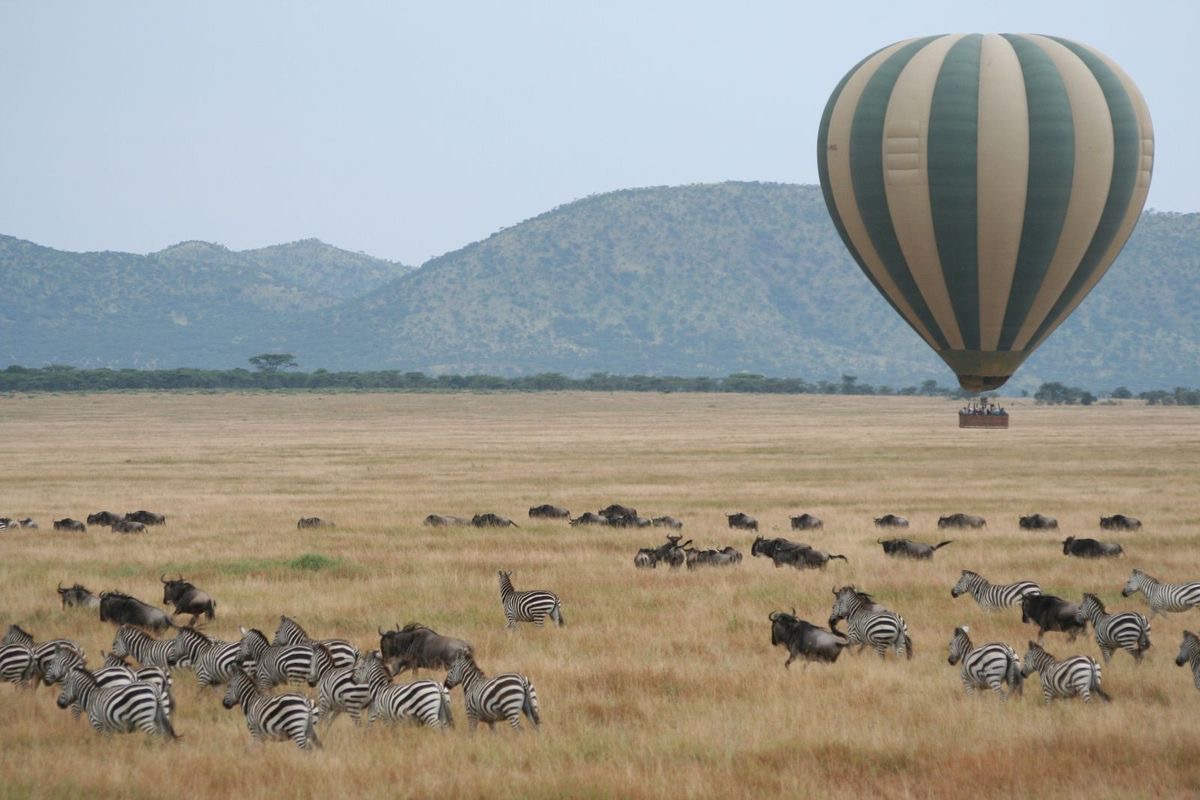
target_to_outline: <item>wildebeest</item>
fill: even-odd
[[[122,517],[112,512],[106,511],[102,511],[87,515],[87,525],[94,525],[111,526],[122,519]]]
[[[586,512],[579,517],[570,520],[570,526],[589,525],[609,525],[611,520],[600,514],[592,512]]]
[[[648,518],[636,515],[634,516],[612,516],[608,518],[610,527],[631,528],[652,527],[652,521]]]
[[[808,513],[800,514],[802,515],[790,517],[791,530],[806,530],[819,529],[823,528],[823,522],[820,518]]]
[[[657,552],[657,548],[639,548],[634,558],[634,566],[639,569],[656,568],[658,559]]]
[[[164,575],[159,577],[164,586],[163,604],[174,604],[175,610],[171,616],[187,612],[193,616],[187,625],[194,627],[201,613],[210,621],[214,618],[216,603],[207,593],[197,589],[193,584],[185,580],[180,574],[177,579],[167,580]]]
[[[803,658],[805,662],[814,661],[832,663],[836,661],[842,651],[849,643],[848,637],[812,624],[796,617],[794,607],[791,614],[780,611],[772,612],[768,617],[772,623],[771,642],[773,646],[784,645],[790,654],[784,665],[788,669],[792,661],[799,657]]]
[[[463,652],[472,653],[472,647],[465,640],[441,635],[427,626],[415,622],[411,622],[402,627],[387,631],[379,630],[381,656],[395,675],[408,669],[448,669],[456,656]]]
[[[139,522],[145,525],[160,525],[165,524],[166,520],[165,515],[160,514],[144,510],[137,510],[139,511],[130,512],[125,515],[125,519],[130,521]]]
[[[146,532],[147,528],[145,524],[131,520],[121,519],[111,525],[111,531],[118,533],[142,533]]]
[[[686,564],[688,569],[693,569],[699,566],[730,566],[741,562],[742,558],[741,553],[731,546],[727,546],[719,550],[714,549],[698,550],[689,548],[686,552]]]
[[[1117,514],[1110,516],[1101,516],[1100,521],[1100,528],[1108,530],[1139,530],[1142,526],[1142,522],[1138,519],[1121,514]]]
[[[970,515],[963,513],[955,513],[950,515],[939,517],[938,524],[938,528],[969,528],[976,529],[986,527],[987,523],[983,517],[975,515]]]
[[[56,530],[64,530],[71,531],[86,532],[86,525],[82,522],[69,517],[59,520],[55,520],[52,527]]]
[[[165,612],[124,593],[113,591],[100,593],[99,613],[101,622],[111,622],[116,625],[126,624],[146,628],[160,634],[169,628],[175,627]]]
[[[939,549],[952,543],[953,540],[942,541],[936,545],[917,542],[907,539],[890,539],[888,540],[877,540],[887,555],[894,557],[902,557],[925,560],[932,559],[934,552]]]
[[[471,525],[475,527],[519,527],[516,523],[509,519],[489,512],[481,514],[475,514],[471,521]]]
[[[455,516],[434,514],[430,514],[424,520],[422,524],[429,527],[442,527],[465,526],[471,525],[471,520],[464,518]]]
[[[318,528],[331,528],[335,527],[333,522],[324,520],[318,517],[302,517],[298,520],[297,529]]]
[[[685,564],[686,560],[685,549],[692,543],[691,539],[680,543],[681,535],[666,535],[667,542],[657,548],[654,552],[657,560],[666,562],[671,569],[676,569]]]
[[[758,530],[758,521],[753,517],[741,512],[727,515],[728,527],[733,529]]]
[[[666,515],[652,518],[651,522],[654,527],[666,527],[676,529],[680,529],[684,526],[682,521],[672,516]]]
[[[1039,530],[1058,529],[1058,522],[1056,518],[1046,516],[1039,513],[1033,513],[1035,514],[1019,517],[1019,527],[1023,529]]]
[[[80,584],[75,582],[70,588],[64,588],[60,582],[57,588],[63,608],[76,607],[94,608],[99,606],[99,598]]]
[[[878,527],[896,527],[905,528],[909,527],[909,521],[905,518],[889,513],[874,519],[874,524]]]
[[[570,512],[568,509],[548,504],[545,504],[529,508],[528,515],[530,518],[553,519],[570,519]]]
[[[1071,535],[1063,541],[1063,554],[1086,558],[1115,557],[1123,554],[1123,548],[1117,543],[1106,543],[1090,538],[1077,538]]]
[[[1086,632],[1086,619],[1080,619],[1079,606],[1054,595],[1043,594],[1025,595],[1021,602],[1022,614],[1022,622],[1036,624],[1039,628],[1038,641],[1042,640],[1044,633],[1048,631],[1059,631],[1067,633],[1068,641],[1073,641],[1080,632]]]
[[[615,517],[633,518],[638,516],[636,509],[618,504],[612,504],[598,511],[599,515],[608,518],[610,521]]]
[[[788,564],[796,568],[823,568],[832,559],[848,560],[844,555],[827,553],[813,548],[805,543],[793,542],[785,538],[779,537],[768,539],[758,536],[752,545],[751,556],[765,556],[771,558],[776,567]]]

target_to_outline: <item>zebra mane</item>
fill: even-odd
[[[179,636],[185,633],[190,633],[195,635],[207,642],[211,642],[212,638],[202,631],[189,625],[179,629]]]

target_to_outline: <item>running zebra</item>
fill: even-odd
[[[565,624],[560,601],[557,595],[550,591],[540,590],[516,591],[511,582],[511,572],[499,571],[500,594],[508,629],[514,627],[516,622],[531,622],[541,627],[548,615],[560,627]]]
[[[280,621],[271,644],[275,646],[284,645],[299,645],[322,644],[328,648],[333,659],[335,667],[353,667],[357,662],[359,655],[359,650],[349,641],[342,639],[335,639],[313,640],[307,633],[296,621],[285,615],[281,615]]]
[[[1167,612],[1182,612],[1200,605],[1200,581],[1179,584],[1163,583],[1138,569],[1134,569],[1130,578],[1122,591],[1122,596],[1128,597],[1139,591],[1143,593],[1150,607],[1150,617]]]
[[[883,659],[888,648],[894,648],[898,656],[903,649],[908,659],[912,659],[913,649],[912,640],[908,635],[907,626],[902,617],[874,602],[869,594],[857,590],[852,585],[833,590],[835,598],[829,621],[830,630],[836,632],[836,622],[841,619],[847,620],[847,636],[850,644],[858,644],[860,653],[869,643]]]
[[[170,720],[167,699],[158,687],[148,682],[139,681],[117,686],[102,687],[92,673],[80,667],[71,670],[63,681],[63,688],[57,702],[59,707],[64,709],[76,702],[82,706],[95,730],[102,733],[117,732],[130,732],[137,729],[149,735],[177,738]]]
[[[368,687],[368,722],[372,723],[378,720],[387,722],[414,721],[429,727],[444,731],[453,725],[448,689],[432,680],[418,680],[407,684],[395,685],[391,683],[392,677],[378,651],[372,651],[365,655],[353,672],[354,682]]]
[[[976,689],[989,688],[1003,699],[1008,699],[1002,689],[1002,684],[1007,683],[1009,688],[1008,697],[1014,693],[1023,695],[1023,682],[1021,662],[1014,649],[1005,643],[990,643],[977,648],[973,646],[968,634],[969,628],[965,625],[956,629],[949,645],[949,665],[961,663],[960,674],[965,691],[970,694]]]
[[[243,636],[240,645],[239,655],[244,660],[254,660],[256,667],[253,676],[261,688],[270,688],[281,683],[299,683],[307,680],[312,664],[312,648],[310,644],[287,645],[270,645],[262,632],[257,629],[241,629]]]
[[[206,687],[227,683],[234,670],[241,664],[241,641],[227,642],[213,639],[197,629],[190,627],[183,627],[173,640],[172,656],[178,665],[186,661],[190,663],[199,686]]]
[[[102,652],[104,658],[103,667],[91,673],[98,678],[102,686],[109,685],[118,685],[123,682],[143,681],[158,687],[164,694],[168,712],[173,714],[175,707],[169,668],[153,666],[143,666],[135,668],[128,664],[124,657]],[[111,680],[106,683],[100,678],[105,674],[111,674]],[[121,669],[130,676],[128,681],[121,678]]]
[[[320,643],[307,645],[311,650],[311,665],[307,680],[309,687],[318,687],[318,710],[326,727],[343,711],[349,713],[355,724],[359,724],[362,712],[370,700],[370,689],[365,683],[356,681],[354,667],[336,667],[328,646]]]
[[[33,649],[24,644],[5,644],[0,647],[0,681],[22,685],[35,686],[34,678],[35,674],[35,657]]]
[[[48,665],[43,679],[50,685],[62,683],[71,671],[78,668],[87,669],[86,660],[82,654],[69,647],[59,647]],[[138,679],[134,671],[123,662],[113,663],[110,655],[101,668],[91,672],[100,688],[127,685]],[[71,703],[72,717],[77,718],[85,711],[81,701],[77,700]]]
[[[1009,584],[996,585],[990,583],[979,574],[968,570],[963,570],[959,580],[951,590],[951,596],[956,598],[965,593],[969,593],[982,608],[989,611],[996,611],[1019,603],[1027,595],[1042,594],[1040,586],[1032,581],[1020,581]]]
[[[1145,616],[1137,612],[1107,613],[1103,604],[1095,594],[1085,593],[1080,606],[1079,618],[1087,618],[1092,622],[1095,638],[1106,664],[1110,662],[1114,651],[1119,648],[1130,652],[1136,662],[1141,663],[1145,651],[1150,648],[1150,622]]]
[[[140,629],[127,625],[120,625],[110,651],[112,655],[119,658],[127,656],[135,658],[142,666],[153,666],[169,670],[176,662],[172,654],[174,645],[173,640],[156,640]]]
[[[1178,655],[1175,662],[1179,667],[1189,662],[1192,670],[1195,688],[1200,689],[1200,640],[1195,633],[1185,630]]]
[[[1111,698],[1101,688],[1101,667],[1092,657],[1076,656],[1060,661],[1035,642],[1030,641],[1024,661],[1023,677],[1027,677],[1031,672],[1039,672],[1044,702],[1048,704],[1054,699],[1081,696],[1085,703],[1090,703],[1093,692],[1106,702],[1111,702]]]
[[[83,650],[78,643],[68,639],[53,639],[40,644],[36,644],[32,635],[16,624],[11,624],[0,643],[0,645],[24,645],[32,650],[34,659],[33,670],[30,676],[33,680],[34,689],[40,680],[50,686],[50,682],[45,680],[46,670],[58,647],[65,646],[82,654]]]
[[[528,677],[515,673],[505,673],[489,679],[477,666],[470,652],[460,652],[456,657],[445,680],[445,688],[449,689],[462,684],[469,730],[473,732],[479,722],[485,722],[493,731],[495,722],[507,719],[513,730],[521,730],[520,719],[522,711],[535,728],[540,724],[539,706],[534,688]]]
[[[262,692],[251,677],[243,669],[236,669],[231,678],[223,702],[224,709],[232,709],[236,704],[241,706],[253,741],[292,739],[303,751],[322,746],[314,729],[319,716],[319,712],[307,698],[298,694],[267,695]]]

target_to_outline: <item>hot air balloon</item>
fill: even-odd
[[[825,200],[839,234],[864,273],[900,315],[951,368],[964,389],[975,392],[999,388],[1095,286],[1125,244],[1144,206],[1151,179],[1154,136],[1146,103],[1128,76],[1106,56],[1087,45],[1044,35],[960,34],[911,39],[883,48],[856,65],[835,88],[821,118],[818,140],[819,173]]]

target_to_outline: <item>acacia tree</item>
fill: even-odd
[[[292,353],[264,353],[253,356],[248,359],[249,363],[262,373],[275,373],[283,369],[294,368],[299,366]]]

